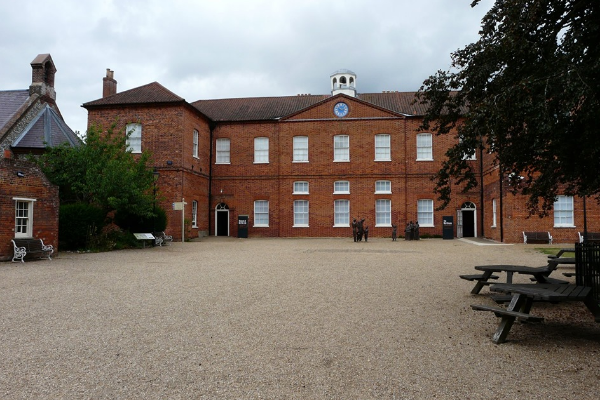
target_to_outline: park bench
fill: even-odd
[[[26,238],[18,239],[16,238],[11,240],[14,248],[14,255],[12,261],[14,262],[20,259],[23,263],[26,256],[33,256],[37,255],[41,258],[46,258],[51,260],[51,256],[54,250],[52,245],[45,245],[42,239],[32,238]]]
[[[600,233],[598,232],[588,232],[587,235],[587,241],[589,242],[600,243]],[[578,232],[579,238],[579,243],[583,243],[583,236],[584,236],[582,232]]]
[[[173,238],[171,235],[166,235],[164,231],[162,232],[154,232],[153,234],[155,238],[155,245],[162,246],[164,243],[164,245],[168,245],[172,242]]]
[[[552,237],[549,232],[539,231],[541,232],[533,231],[527,232],[523,230],[524,244],[534,244],[532,243],[540,244],[552,244]]]

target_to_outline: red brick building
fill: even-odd
[[[103,98],[82,105],[89,111],[88,123],[106,127],[116,121],[118,130],[131,130],[134,151],[149,150],[153,155],[153,165],[160,174],[159,186],[169,217],[168,233],[181,239],[181,211],[172,210],[171,204],[185,198],[186,237],[209,235],[243,236],[246,228],[248,236],[281,237],[350,237],[352,219],[364,219],[371,237],[390,237],[393,223],[401,236],[408,221],[419,221],[421,235],[442,235],[444,215],[454,217],[456,237],[472,237],[483,236],[511,242],[522,241],[522,230],[541,227],[538,219],[525,219],[524,200],[499,192],[497,175],[479,153],[470,161],[485,179],[484,185],[467,194],[455,194],[449,208],[438,212],[431,178],[440,168],[447,148],[457,139],[451,135],[437,136],[418,130],[424,110],[421,105],[413,102],[415,93],[390,92],[367,94],[357,93],[356,75],[349,70],[340,70],[330,76],[330,94],[281,97],[200,100],[190,103],[156,83],[118,93],[111,70],[104,79]],[[566,241],[575,241],[581,213],[571,208],[571,221],[564,212],[565,224],[558,236]],[[544,223],[554,229],[553,218],[547,217]],[[505,212],[500,212],[500,198]]]
[[[56,68],[50,54],[40,54],[31,62],[32,80],[29,89],[17,90],[0,90],[0,212],[0,260],[12,258],[13,249],[10,240],[16,237],[32,237],[41,238],[45,244],[53,245],[58,250],[58,219],[59,205],[58,188],[50,184],[40,170],[30,163],[19,159],[28,154],[40,154],[49,146],[55,146],[65,143],[77,147],[81,142],[75,133],[65,123],[56,102],[56,93],[54,85]]]

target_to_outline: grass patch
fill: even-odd
[[[562,249],[560,248],[535,248],[535,250],[548,255],[555,255]],[[563,257],[575,257],[575,253],[573,252],[565,252],[560,256]]]

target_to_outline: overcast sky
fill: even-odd
[[[481,19],[493,4],[493,0],[484,0],[475,8],[470,8],[470,0],[134,0],[0,0],[0,90],[27,89],[31,82],[31,62],[38,54],[50,53],[57,68],[55,83],[58,105],[67,123],[75,131],[86,132],[87,112],[80,104],[102,97],[102,80],[108,68],[114,70],[119,92],[156,81],[190,102],[202,99],[296,95],[301,93],[326,94],[330,92],[329,76],[338,69],[349,69],[357,74],[357,92],[362,93],[380,92],[385,90],[416,91],[428,76],[450,67],[450,53],[477,40]]]

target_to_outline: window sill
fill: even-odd
[[[351,161],[349,160],[333,160],[334,163],[348,163]]]
[[[269,162],[267,161],[265,162],[254,162],[253,164],[257,165],[260,164],[269,164]]]
[[[348,225],[333,225],[333,228],[349,228],[350,226],[350,224],[346,224]]]
[[[229,165],[232,163],[228,162],[216,162],[215,165]]]
[[[375,227],[378,228],[382,227],[387,228],[392,228],[392,225],[390,224],[376,224]]]
[[[390,162],[393,160],[389,159],[375,159],[374,162]]]
[[[260,225],[253,225],[253,228],[267,228],[270,226],[268,225],[258,224]]]
[[[350,192],[333,192],[333,195],[350,195]]]
[[[383,191],[377,192],[378,191],[374,192],[374,194],[379,195],[384,195],[382,194],[388,195],[393,193],[391,191],[385,192],[381,192]]]
[[[416,159],[417,162],[423,162],[421,161],[430,162],[435,161],[432,159]]]
[[[435,226],[436,225],[431,225],[421,224],[420,223],[419,228],[434,228]]]
[[[553,228],[560,229],[573,229],[577,227],[574,225],[554,225]]]
[[[309,163],[309,162],[308,160],[304,161],[301,161],[293,160],[292,163]]]
[[[292,195],[309,195],[309,193],[307,192],[296,192],[292,193]]]
[[[310,226],[308,225],[294,225],[291,227],[296,228],[307,228]]]

